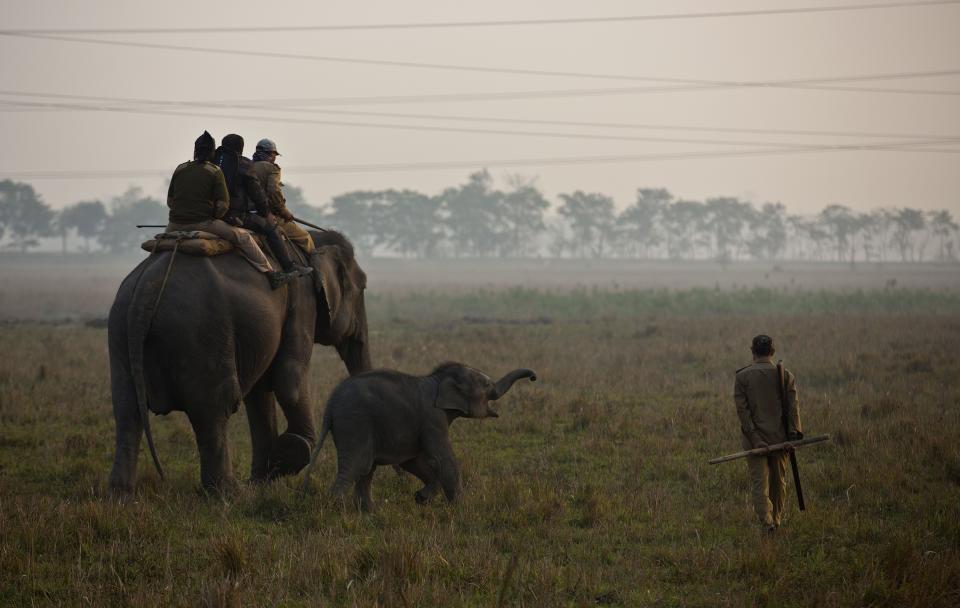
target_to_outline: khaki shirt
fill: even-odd
[[[230,198],[223,173],[214,163],[189,161],[178,166],[173,174],[168,191],[169,222],[175,224],[190,224],[203,222],[222,217],[228,208]]]
[[[760,440],[770,445],[786,441],[788,435],[784,430],[778,384],[779,380],[776,365],[769,360],[761,360],[737,371],[734,387],[734,399],[741,425],[743,449],[752,449]],[[789,371],[784,370],[788,416],[787,421],[789,433],[801,432],[795,377]]]
[[[288,219],[289,212],[287,211],[285,198],[282,192],[281,171],[279,166],[269,161],[254,161],[252,168],[252,173],[260,183],[266,196],[269,209],[273,213],[285,219]]]

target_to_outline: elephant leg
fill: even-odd
[[[460,475],[459,468],[447,434],[432,437],[424,436],[423,441],[427,462],[438,478],[445,496],[450,503],[456,501],[460,493]]]
[[[305,364],[297,360],[282,361],[275,367],[272,379],[274,393],[287,421],[287,429],[274,441],[270,456],[270,477],[295,474],[309,463],[311,450],[316,441],[316,433]],[[309,354],[305,360],[309,362]]]
[[[439,477],[423,455],[419,455],[415,458],[398,465],[403,469],[420,479],[425,484],[422,488],[415,492],[414,497],[418,504],[424,504],[430,500],[440,489],[440,481]]]
[[[275,401],[271,392],[255,387],[244,399],[251,439],[252,451],[251,474],[251,481],[258,482],[267,481],[270,469],[268,461],[270,451],[277,437],[277,418]]]
[[[363,478],[370,477],[367,481],[367,493],[369,497],[369,484],[372,479],[373,470],[375,466],[371,439],[367,438],[353,443],[348,448],[338,445],[337,466],[337,471],[335,479],[330,489],[331,494],[338,499],[343,500],[350,486],[354,485],[361,508],[363,508],[362,497]]]
[[[374,465],[368,473],[355,481],[355,499],[362,512],[373,512],[373,503],[371,493],[371,486],[376,466]]]
[[[112,491],[127,493],[132,491],[136,474],[140,444],[143,428],[140,418],[134,385],[128,371],[123,369],[121,365],[111,361],[111,372],[113,407],[116,428],[115,449],[115,456],[109,480],[109,486]]]
[[[227,419],[226,414],[212,414],[208,412],[193,413],[188,411],[188,416],[193,427],[200,455],[201,473],[201,483],[205,489],[217,492],[233,491],[237,486],[232,469],[229,446],[226,435]]]

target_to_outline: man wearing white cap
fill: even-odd
[[[276,144],[272,140],[264,138],[257,143],[255,152],[253,156],[253,174],[259,181],[267,197],[270,210],[278,219],[278,227],[287,237],[291,241],[297,245],[309,255],[314,249],[314,244],[310,235],[307,231],[294,222],[294,215],[287,209],[285,198],[282,192],[281,170],[275,161],[279,155]]]

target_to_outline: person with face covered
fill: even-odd
[[[313,272],[312,268],[296,264],[291,259],[277,230],[277,221],[268,208],[267,199],[259,182],[252,172],[253,162],[243,155],[244,140],[240,135],[230,134],[224,137],[215,155],[216,164],[221,168],[225,178],[229,195],[229,208],[224,218],[226,222],[266,236],[268,244],[284,271],[305,277]]]
[[[223,173],[213,161],[215,149],[215,140],[206,130],[195,142],[193,159],[178,166],[174,172],[169,185],[167,204],[170,210],[167,231],[202,231],[211,233],[232,243],[238,248],[246,260],[258,270],[266,275],[272,288],[276,289],[298,275],[294,273],[276,272],[250,233],[224,222],[221,218],[228,212],[230,198]]]

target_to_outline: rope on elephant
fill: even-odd
[[[155,301],[152,307],[148,321],[147,328],[147,332],[149,332],[156,315],[160,300],[163,294],[172,270],[173,263],[177,254],[180,243],[186,237],[178,236],[175,240],[173,249],[158,293]],[[157,239],[150,256],[155,254],[161,239]]]
[[[138,383],[137,388],[137,402],[141,420],[152,459],[161,479],[165,477],[164,471],[157,454],[150,426],[145,391]],[[181,241],[183,237],[177,237],[159,291],[150,311],[143,334],[144,338],[149,332],[155,319],[160,300],[171,274],[172,266]],[[158,239],[151,252],[151,257],[157,253],[157,249],[160,239]],[[146,265],[137,280],[137,286],[146,270]],[[142,369],[138,372],[142,375]]]

